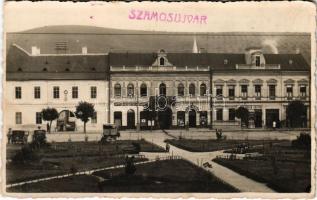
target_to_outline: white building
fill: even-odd
[[[235,117],[235,109],[241,106],[247,108],[253,116],[251,122],[250,128],[264,128],[272,126],[273,121],[278,122],[280,126],[285,126],[286,114],[286,107],[291,100],[301,100],[307,107],[307,112],[303,118],[303,127],[309,126],[310,88],[310,68],[301,54],[267,54],[262,52],[261,48],[251,48],[239,54],[197,52],[189,53],[169,53],[164,50],[160,50],[155,53],[116,53],[92,54],[88,53],[87,47],[83,47],[81,54],[41,54],[40,48],[33,46],[31,54],[16,44],[9,47],[6,64],[5,103],[5,128],[24,129],[47,125],[41,119],[41,109],[48,107],[53,107],[61,112],[59,121],[66,121],[59,124],[55,121],[52,127],[56,131],[63,131],[67,129],[65,122],[75,120],[76,129],[82,131],[83,123],[79,120],[72,119],[75,107],[81,100],[95,104],[96,115],[87,125],[87,131],[100,131],[104,123],[115,123],[124,128],[134,128],[140,125],[142,129],[155,125],[160,128],[193,127],[202,127],[241,128],[240,120]],[[169,98],[165,111],[160,110],[156,117],[149,117],[147,106],[150,98],[157,100],[158,96]]]

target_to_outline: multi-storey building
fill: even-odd
[[[264,54],[260,48],[250,48],[239,54],[198,52],[194,44],[194,53],[169,53],[162,49],[152,53],[119,53],[89,54],[84,46],[81,54],[41,54],[39,48],[33,47],[31,54],[17,45],[12,45],[7,53],[5,93],[5,127],[22,128],[30,126],[44,125],[40,113],[43,108],[54,107],[60,112],[60,117],[53,125],[56,131],[68,130],[64,123],[57,123],[70,118],[76,121],[76,129],[81,130],[82,122],[74,118],[75,105],[80,101],[86,101],[95,104],[96,113],[87,126],[88,130],[101,130],[104,123],[114,123],[125,128],[148,128],[154,126],[164,128],[183,127],[187,125],[191,127],[227,127],[237,128],[241,127],[240,120],[235,117],[235,110],[241,106],[248,109],[251,117],[249,128],[263,128],[272,126],[273,120],[284,127],[286,118],[285,111],[289,102],[296,99],[303,101],[307,108],[306,116],[303,116],[303,126],[309,126],[310,78],[310,68],[301,54]],[[155,117],[149,117],[149,113],[154,110],[158,111]],[[158,105],[154,107],[148,106],[153,100]],[[164,107],[157,102],[165,102]]]

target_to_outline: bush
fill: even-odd
[[[73,164],[72,164],[70,168],[70,173],[74,175],[75,175],[78,171],[77,167]]]
[[[222,139],[222,132],[219,131],[218,133],[218,129],[216,132],[217,141],[218,140]]]
[[[303,132],[299,134],[301,135],[296,137],[298,138],[292,141],[292,146],[296,148],[306,149],[309,150],[311,149],[311,137],[309,133],[305,133]]]
[[[15,164],[23,164],[28,162],[37,161],[40,159],[38,155],[35,153],[33,149],[28,146],[23,146],[25,147],[22,147],[20,151],[19,151],[13,156],[12,161]]]
[[[141,147],[140,143],[134,142],[132,142],[132,144],[136,151],[137,152],[139,153],[141,151]]]
[[[134,164],[134,157],[128,158],[128,157],[126,158],[125,171],[126,175],[133,175],[135,173],[136,169],[135,165]]]

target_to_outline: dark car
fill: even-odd
[[[21,130],[13,130],[12,133],[11,138],[11,142],[14,144],[20,143],[23,144],[27,143],[28,132]]]
[[[102,143],[114,141],[118,138],[116,137],[120,137],[120,133],[117,126],[112,124],[105,124],[107,125],[103,125],[103,131],[101,141]]]

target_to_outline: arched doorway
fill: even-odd
[[[114,112],[114,122],[117,127],[121,127],[122,125],[122,112],[118,111]]]
[[[75,120],[76,122],[76,118],[75,115],[72,111],[68,110],[62,110],[59,114],[57,121],[57,130],[60,131],[75,131],[76,125]]]
[[[127,116],[127,127],[128,129],[132,129],[135,128],[135,114],[134,110],[130,109],[129,111],[128,109]]]
[[[192,110],[189,111],[189,127],[196,127],[196,111],[192,109]]]
[[[166,84],[162,83],[159,85],[159,95],[166,96]]]
[[[158,111],[158,118],[159,128],[162,129],[169,129],[171,127],[172,123],[172,112],[171,108],[167,107],[165,108],[167,109],[160,111]]]

